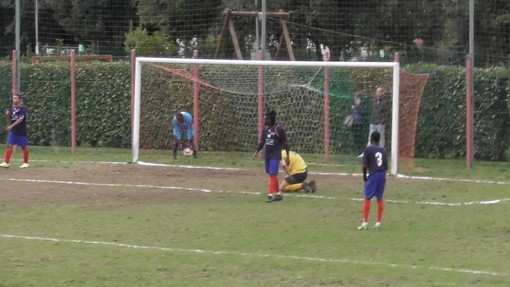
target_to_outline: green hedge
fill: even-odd
[[[129,147],[131,143],[130,126],[130,66],[124,63],[79,62],[76,69],[77,87],[77,109],[76,113],[77,129],[77,143],[95,146]],[[55,145],[65,146],[70,145],[71,140],[70,79],[70,63],[45,63],[43,64],[23,64],[21,70],[21,82],[23,101],[29,111],[29,144],[42,146]],[[7,108],[11,105],[10,96],[11,87],[10,70],[10,65],[3,63],[0,67],[3,76],[1,80],[1,92],[4,96],[1,100],[1,106]],[[5,133],[2,129],[2,138],[5,138]]]
[[[422,100],[418,120],[418,125],[416,141],[416,157],[429,158],[442,158],[451,159],[465,157],[466,143],[466,80],[465,69],[461,67],[454,67],[413,65],[405,68],[411,73],[430,73],[430,77],[426,86]],[[476,69],[474,75],[474,155],[476,159],[495,161],[505,159],[505,153],[509,145],[509,131],[508,124],[510,120],[509,105],[509,84],[510,74],[507,68],[492,68],[488,69]]]
[[[131,141],[131,127],[130,64],[123,62],[106,63],[98,62],[77,62],[77,142],[83,145],[129,148]],[[402,68],[412,73],[429,73],[430,77],[421,102],[416,140],[416,156],[426,158],[461,158],[465,156],[465,101],[465,69],[461,67],[451,67],[427,65],[413,65]],[[29,111],[29,145],[56,145],[65,146],[70,144],[70,72],[69,63],[59,63],[22,64],[21,85],[25,102]],[[256,97],[248,98],[201,87],[200,96],[200,144],[202,150],[251,151],[255,146],[257,130],[256,109],[242,110],[246,105],[256,107]],[[475,158],[483,160],[503,160],[509,144],[509,84],[510,74],[507,68],[493,68],[475,70],[475,128]],[[141,135],[141,148],[170,149],[172,142],[171,118],[177,109],[192,109],[192,84],[157,68],[144,69]],[[391,78],[386,75],[388,71],[367,69],[361,72],[331,75],[331,108],[332,144],[330,148],[332,153],[348,151],[350,147],[344,143],[345,128],[341,123],[348,112],[353,92],[372,93],[373,87],[368,81],[391,84]],[[324,121],[321,107],[322,77],[318,75],[316,83],[311,83],[315,90],[289,90],[291,102],[281,102],[276,98],[268,97],[268,104],[274,107],[285,124],[291,126],[300,120],[300,115],[318,115],[310,119],[310,124],[319,125]],[[292,138],[307,139],[293,142],[293,147],[302,152],[320,152],[324,136],[321,130],[309,134],[289,129]],[[0,92],[3,96],[0,100],[0,104],[4,109],[10,106],[11,77],[11,62],[1,62],[0,67]],[[297,109],[292,112],[288,109],[292,104]],[[3,128],[0,137],[5,138]],[[306,98],[311,92],[312,98]]]

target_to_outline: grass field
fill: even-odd
[[[129,150],[81,148],[72,156],[68,148],[31,147],[31,169],[19,170],[21,153],[14,154],[11,168],[0,170],[0,286],[510,286],[510,226],[507,219],[510,202],[510,163],[475,162],[474,169],[466,170],[465,161],[428,160],[417,159],[413,168],[402,169],[403,176],[388,176],[385,211],[382,230],[358,231],[362,209],[362,183],[358,157],[335,155],[326,163],[320,155],[303,155],[309,164],[310,178],[317,179],[319,190],[316,194],[287,193],[282,202],[265,203],[267,179],[260,162],[249,159],[251,154],[203,152],[197,160],[181,157],[174,162],[166,151],[142,151],[142,164],[127,164],[131,159]],[[374,222],[377,204],[372,204],[370,227]]]

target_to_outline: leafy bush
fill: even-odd
[[[79,144],[112,147],[129,147],[131,143],[131,84],[129,63],[77,62],[77,140]],[[430,74],[421,103],[416,139],[416,156],[424,158],[465,158],[466,134],[466,80],[464,68],[429,65],[412,65],[404,68],[409,72]],[[29,113],[29,145],[70,145],[71,128],[70,119],[70,63],[60,63],[22,64],[22,91]],[[199,116],[201,120],[200,145],[202,150],[248,151],[253,149],[256,143],[257,123],[251,119],[256,118],[256,99],[201,87]],[[503,160],[509,145],[510,98],[509,89],[510,72],[506,68],[475,69],[474,120],[475,158],[483,160]],[[156,68],[143,69],[143,88],[140,144],[142,148],[171,149],[172,139],[171,119],[177,109],[193,110],[193,83]],[[375,80],[385,85],[391,85],[386,71],[367,69],[361,72],[331,74],[330,99],[330,121],[332,129],[330,152],[347,152],[350,148],[344,137],[347,133],[342,123],[355,90],[367,95],[373,91],[373,87],[366,84]],[[279,121],[283,121],[285,126],[297,125],[304,115],[312,115],[309,119],[311,127],[323,124],[323,80],[319,74],[308,90],[296,88],[288,91],[288,103],[268,95],[266,103],[277,109]],[[310,128],[308,133],[301,133],[289,128],[290,137],[299,139],[292,146],[306,152],[321,152],[324,136],[323,130]],[[0,100],[0,106],[4,109],[11,106],[11,62],[2,62],[0,66],[0,92],[4,95]],[[1,128],[0,137],[6,138],[5,131]],[[247,106],[254,106],[248,110],[240,110]],[[289,111],[291,105],[295,110]]]
[[[138,26],[135,30],[131,30],[126,36],[124,44],[126,52],[129,53],[132,49],[136,49],[138,56],[151,56],[168,57],[175,56],[178,48],[166,35],[161,32],[157,31],[149,35],[146,29]]]
[[[131,141],[130,130],[130,66],[123,63],[78,62],[76,71],[77,85],[77,106],[76,115],[77,121],[77,143],[95,146],[128,147]],[[71,139],[71,111],[70,64],[66,63],[49,63],[30,65],[22,65],[22,89],[23,101],[28,110],[29,144],[45,146],[52,145],[70,145]],[[11,82],[5,79],[10,73],[8,64],[1,64],[0,69],[4,76],[2,80],[1,91],[4,95],[11,95]],[[1,106],[7,109],[11,104],[10,97],[2,97]],[[3,139],[5,134],[2,128]]]
[[[426,158],[444,158],[449,159],[465,157],[466,145],[466,76],[464,67],[426,66],[414,65],[406,68],[411,72],[420,73],[426,72],[431,74],[425,89],[420,109],[416,139],[416,156]],[[474,75],[474,155],[476,159],[487,160],[503,160],[509,144],[509,134],[508,123],[510,119],[509,106],[509,82],[510,76],[507,69],[496,68],[476,69]]]

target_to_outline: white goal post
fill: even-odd
[[[200,59],[166,58],[144,57],[136,57],[135,66],[135,72],[134,95],[132,111],[133,111],[132,144],[132,162],[136,164],[139,160],[140,138],[140,124],[142,91],[142,66],[145,64],[183,64],[237,66],[250,66],[267,67],[271,66],[292,67],[329,67],[336,68],[340,67],[355,68],[392,68],[392,116],[391,132],[390,173],[393,175],[397,175],[399,147],[398,143],[399,137],[399,97],[400,75],[400,64],[397,62],[333,62],[311,61],[275,61],[253,60],[234,60]]]

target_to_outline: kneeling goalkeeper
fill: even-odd
[[[308,182],[304,181],[307,179],[308,172],[307,171],[307,165],[303,158],[297,153],[293,151],[289,151],[290,164],[287,164],[287,156],[286,152],[282,150],[282,159],[280,163],[287,175],[280,185],[280,190],[284,192],[293,192],[302,190],[307,193],[312,192],[312,193],[316,192],[317,188],[315,180],[312,180]]]

